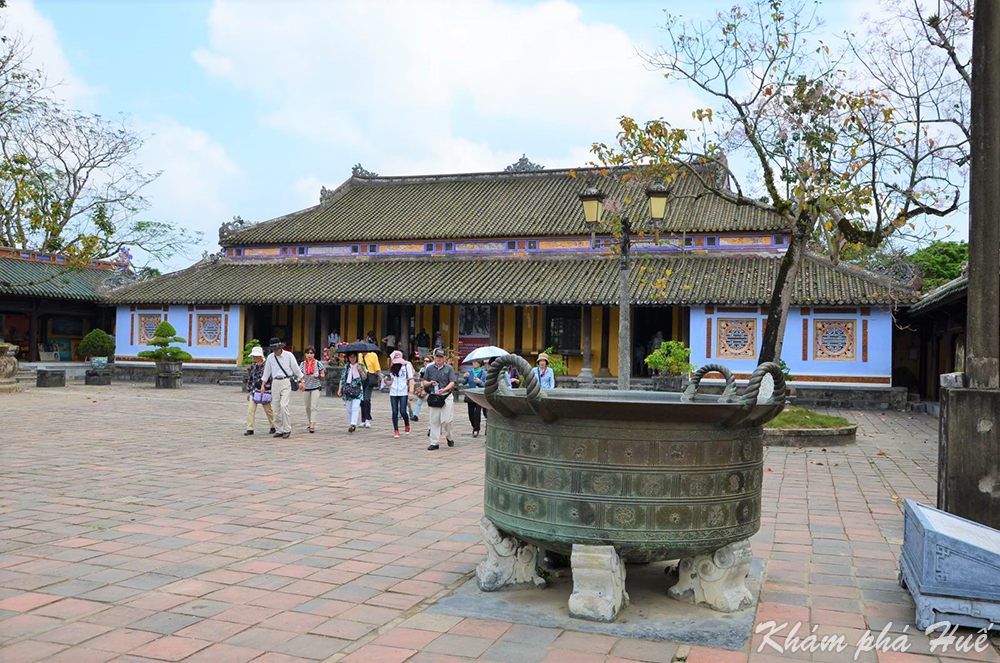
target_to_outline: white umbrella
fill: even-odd
[[[462,363],[468,363],[472,361],[481,361],[485,359],[491,359],[508,354],[506,350],[496,346],[484,346],[474,350],[464,359]]]

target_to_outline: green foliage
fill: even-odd
[[[659,375],[667,377],[677,377],[689,374],[694,369],[694,365],[688,362],[691,350],[685,346],[683,342],[677,341],[667,341],[662,343],[660,347],[655,350],[645,358],[645,363],[651,370],[655,370]]]
[[[80,355],[94,357],[109,357],[113,356],[115,348],[115,341],[113,337],[100,329],[94,329],[85,336],[80,343],[79,348]]]
[[[244,347],[241,361],[241,365],[248,365],[253,362],[250,357],[250,354],[253,348],[262,344],[258,339],[252,339],[246,343]]]
[[[779,367],[783,375],[786,382],[791,381],[795,379],[786,363],[783,359],[779,359]]]
[[[149,344],[155,348],[154,350],[138,352],[139,357],[152,359],[156,361],[179,362],[193,359],[190,354],[178,347],[170,345],[173,343],[183,343],[187,340],[176,335],[176,329],[166,321],[162,321],[157,327]]]
[[[837,428],[849,426],[850,422],[843,417],[820,414],[800,407],[788,406],[775,418],[766,424],[764,428],[777,429],[796,429],[800,428],[817,429]]]
[[[550,346],[543,351],[544,353],[549,355],[549,360],[548,365],[553,371],[553,373],[556,377],[566,375],[569,373],[569,369],[562,356],[554,353],[554,349]]]
[[[923,290],[927,291],[956,278],[960,275],[962,265],[968,261],[968,244],[964,242],[938,241],[909,255],[907,261],[919,268],[923,278]]]

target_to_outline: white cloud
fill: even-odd
[[[69,61],[60,43],[57,32],[51,21],[38,12],[32,0],[9,0],[5,13],[5,33],[21,35],[30,54],[28,62],[32,67],[43,70],[48,84],[54,87],[54,95],[77,108],[88,109],[96,102],[96,90],[74,75]]]
[[[206,132],[182,125],[170,118],[162,117],[150,122],[139,122],[136,128],[147,138],[139,156],[140,163],[163,172],[143,193],[152,203],[151,217],[156,220],[170,222],[178,226],[204,233],[204,241],[190,250],[189,257],[199,257],[202,250],[217,251],[218,227],[236,213],[227,200],[231,199],[230,189],[239,181],[241,170],[229,157],[223,147],[212,139]],[[179,265],[188,262],[182,259],[171,261]]]
[[[321,187],[332,183],[324,181],[314,175],[310,174],[299,179],[293,185],[293,190],[299,202],[299,206],[302,208],[310,207],[318,204],[320,191]]]
[[[578,6],[559,0],[527,5],[481,0],[462,2],[394,2],[375,6],[369,2],[312,2],[249,4],[242,0],[217,0],[209,19],[210,43],[193,54],[206,72],[256,96],[261,102],[263,123],[348,155],[383,174],[494,170],[517,159],[530,145],[509,145],[511,126],[541,134],[550,129],[583,137],[545,164],[549,167],[579,165],[592,140],[613,136],[619,114],[684,120],[698,103],[682,86],[666,86],[660,73],[648,71],[635,53],[634,40],[618,26],[585,22]],[[489,127],[471,125],[470,117]]]

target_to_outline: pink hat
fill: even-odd
[[[390,360],[392,364],[405,364],[406,362],[401,351],[395,349],[390,356]]]

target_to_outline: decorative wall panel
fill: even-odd
[[[148,345],[155,334],[155,330],[162,318],[160,314],[138,314],[138,336],[136,345]]]
[[[813,359],[827,361],[855,361],[857,344],[856,333],[856,321],[840,319],[815,319],[813,332]]]
[[[197,314],[196,335],[196,345],[203,347],[220,347],[222,344],[222,314]]]
[[[718,348],[716,356],[720,358],[749,359],[756,357],[756,319],[749,319],[717,318],[718,334]]]

